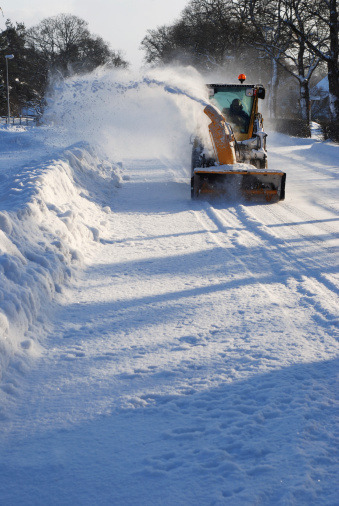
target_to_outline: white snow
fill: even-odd
[[[134,505],[337,505],[339,496],[338,467],[339,215],[339,145],[314,139],[298,139],[268,132],[269,168],[287,172],[286,201],[272,205],[190,201],[190,135],[197,119],[204,119],[202,80],[192,69],[168,70],[137,78],[106,72],[71,80],[54,90],[42,127],[0,127],[0,505]]]

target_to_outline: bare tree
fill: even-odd
[[[146,35],[141,43],[141,47],[145,52],[145,62],[151,64],[156,65],[169,63],[177,58],[182,50],[181,41],[181,37],[178,37],[178,28],[177,24],[170,26],[162,26],[152,30],[148,30]]]
[[[63,75],[67,75],[71,71],[82,72],[92,70],[98,66],[105,64],[115,67],[126,67],[127,63],[117,51],[111,50],[101,37],[92,36],[88,29],[88,23],[76,16],[67,14],[61,14],[54,17],[47,18],[42,21],[36,26],[27,31],[27,39],[28,45],[36,51],[49,68],[57,68]]]
[[[253,32],[253,28],[243,24],[242,20],[236,17],[232,4],[232,0],[191,0],[181,14],[180,19],[170,26],[163,26],[154,31],[150,29],[140,45],[146,52],[146,62],[156,64],[177,60],[182,63],[191,64],[203,71],[213,70],[217,68],[225,70],[225,66],[229,67],[231,62],[239,60],[242,66],[246,63],[250,67],[255,67],[255,61],[257,56],[248,43],[248,39]]]
[[[300,90],[300,106],[302,119],[308,123],[309,119],[309,81],[320,60],[306,44],[303,38],[292,31],[285,21],[287,17],[296,25],[302,34],[310,34],[311,28],[310,17],[305,14],[304,5],[308,0],[247,0],[246,5],[247,10],[242,10],[243,19],[248,18],[255,28],[257,36],[253,44],[270,57],[272,64],[272,72],[270,100],[271,104],[271,116],[276,116],[276,92],[278,81],[278,66],[282,67],[298,81]]]
[[[298,24],[286,14],[282,15],[282,20],[296,36],[300,38],[313,54],[315,54],[319,59],[327,64],[328,71],[330,110],[332,123],[337,127],[339,120],[339,70],[338,65],[339,51],[338,30],[339,32],[338,15],[338,7],[337,0],[314,0],[311,2],[304,2],[302,12],[300,12],[300,16],[308,15],[310,28],[307,32],[303,32]],[[293,3],[297,0],[291,0]]]
[[[283,17],[287,18],[297,27],[300,34],[290,31],[291,46],[285,54],[285,59],[288,63],[292,63],[292,68],[289,69],[290,73],[299,81],[300,89],[300,97],[301,115],[303,120],[309,121],[310,100],[309,97],[309,85],[310,79],[314,71],[318,66],[320,59],[315,53],[305,42],[307,36],[310,40],[314,39],[314,35],[312,31],[312,18],[305,8],[310,3],[305,0],[283,0],[278,13],[280,19]]]
[[[269,58],[271,62],[271,72],[269,100],[270,117],[276,117],[277,105],[277,92],[279,81],[279,64],[280,64],[287,45],[286,37],[284,35],[281,24],[278,21],[276,10],[276,2],[269,0],[247,0],[243,6],[234,1],[239,15],[244,23],[249,23],[255,28],[255,35],[252,39],[251,42],[258,50]]]
[[[11,20],[6,20],[6,29],[0,32],[0,50],[2,54],[14,54],[15,56],[10,65],[9,83],[10,89],[10,104],[11,112],[16,115],[21,114],[22,110],[27,108],[32,109],[39,110],[42,99],[42,92],[45,82],[45,76],[41,73],[36,72],[35,63],[35,53],[26,47],[26,29],[23,23],[12,24]],[[5,58],[1,58],[0,63],[0,114],[5,114],[7,110],[7,100],[6,69]]]

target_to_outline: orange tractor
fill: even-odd
[[[263,128],[263,117],[258,111],[259,99],[265,99],[265,88],[261,85],[248,85],[244,83],[246,76],[242,73],[239,78],[241,84],[211,84],[207,85],[209,93],[209,104],[205,107],[204,111],[211,121],[209,125],[210,143],[202,142],[202,136],[196,135],[193,141],[192,158],[191,191],[192,198],[226,195],[233,198],[239,195],[249,199],[262,200],[268,202],[284,201],[286,174],[279,170],[269,170],[267,165],[266,134]]]

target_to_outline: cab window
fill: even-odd
[[[232,126],[235,132],[248,133],[254,97],[246,95],[246,87],[224,87],[216,88],[214,94],[210,99],[211,103],[217,107],[222,112],[226,119]]]

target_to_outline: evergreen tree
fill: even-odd
[[[0,33],[0,53],[2,57],[0,60],[0,115],[7,115],[7,87],[6,64],[5,55],[13,54],[14,58],[8,61],[8,70],[11,114],[16,115],[20,114],[23,107],[30,105],[37,108],[41,100],[41,77],[35,73],[32,65],[34,61],[34,53],[26,48],[26,30],[24,24],[17,22],[15,27],[10,20],[6,20],[6,29]]]

